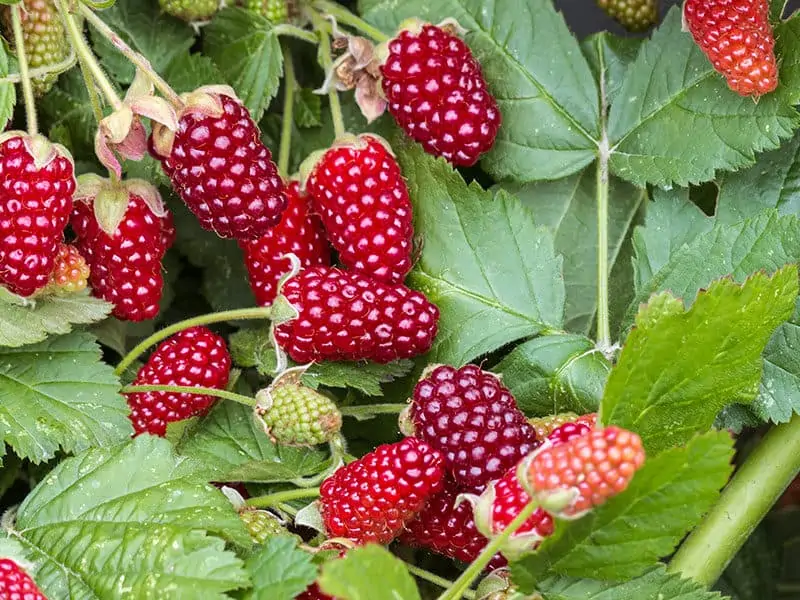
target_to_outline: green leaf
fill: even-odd
[[[283,71],[283,62],[279,40],[270,21],[263,17],[241,8],[227,8],[220,12],[205,30],[204,49],[206,54],[211,57],[250,111],[254,120],[259,121],[270,102],[278,90]]]
[[[208,481],[235,481],[268,483],[285,481],[321,473],[329,464],[327,454],[315,449],[282,446],[274,444],[253,418],[252,409],[232,402],[218,402],[209,414],[197,423],[180,442],[177,449],[183,457],[191,459],[193,471]]]
[[[489,87],[496,99],[503,117],[503,123],[493,149],[483,159],[482,166],[497,178],[524,182],[545,179],[555,179],[575,173],[593,161],[597,153],[600,125],[599,93],[595,81],[577,42],[550,0],[439,0],[432,2],[425,0],[404,1],[386,0],[369,6],[364,16],[386,31],[393,31],[403,19],[415,16],[434,23],[453,17],[467,30],[466,41],[480,62]]]
[[[344,558],[327,562],[323,568],[319,581],[322,591],[341,600],[419,600],[420,596],[415,582],[402,562],[390,554],[385,548],[374,544],[348,551]]]
[[[306,88],[302,88],[296,91],[294,99],[294,120],[297,127],[304,128],[318,127],[322,124],[321,107],[321,96],[310,89]]]
[[[102,320],[111,312],[112,305],[104,301],[91,297],[86,292],[60,297],[53,296],[36,299],[32,306],[28,306],[0,300],[0,347],[17,347],[42,341],[49,335],[69,333],[75,324],[88,324]]]
[[[518,339],[563,328],[564,290],[561,259],[556,255],[553,236],[549,231],[536,225],[530,212],[515,198],[502,191],[494,197],[475,183],[468,185],[444,160],[434,159],[409,142],[395,142],[393,145],[407,181],[414,206],[415,232],[425,240],[421,256],[409,278],[410,284],[423,292],[441,311],[438,335],[430,355],[430,361],[461,365]]]
[[[566,296],[565,313],[565,329],[578,333],[589,334],[594,324],[597,293],[597,262],[596,169],[591,167],[578,174],[550,182],[538,182],[524,185],[506,184],[502,188],[518,197],[524,206],[530,209],[537,224],[546,226],[555,235],[555,251],[564,257],[563,271]],[[630,271],[631,263],[618,263],[631,226],[646,198],[646,190],[636,188],[616,178],[612,178],[609,187],[609,269],[620,268]],[[615,300],[622,314],[631,298],[629,287],[625,294]]]
[[[588,338],[576,335],[550,335],[536,338],[518,346],[492,370],[502,376],[504,385],[509,388],[523,412],[530,416],[545,416],[569,411],[581,414],[595,412],[599,405],[611,365]]]
[[[248,585],[241,561],[225,548],[224,540],[210,536],[209,532],[225,532],[233,542],[250,545],[247,533],[229,501],[216,488],[186,476],[166,440],[144,435],[128,443],[108,449],[93,449],[59,464],[22,503],[16,516],[14,537],[30,550],[35,560],[41,563],[36,582],[48,597],[78,600],[149,598],[163,597],[167,589],[171,597],[202,600],[227,598],[224,592]]]
[[[596,81],[603,81],[606,105],[611,105],[617,97],[629,66],[635,60],[643,41],[642,38],[621,37],[607,32],[600,32],[590,36],[581,43],[581,47],[587,59]]]
[[[578,520],[557,522],[555,533],[544,541],[537,552],[512,565],[514,580],[525,592],[532,592],[537,582],[550,573],[580,577],[590,572],[597,579],[621,580],[638,576],[657,563],[660,558],[670,554],[686,534],[715,503],[732,470],[730,463],[733,455],[732,440],[728,432],[711,432],[691,439],[686,446],[668,450],[657,456],[649,456],[644,465],[634,477],[627,490]]]
[[[752,167],[732,173],[726,173],[720,180],[716,216],[716,221],[721,224],[733,224],[758,215],[768,208],[776,209],[779,214],[800,214],[800,194],[796,193],[800,185],[800,135],[797,135],[779,149],[759,155],[756,163]]]
[[[297,540],[292,537],[273,537],[264,544],[259,551],[248,559],[246,567],[253,580],[253,589],[246,592],[245,600],[293,600],[307,588],[317,577],[317,568],[312,562],[312,555],[297,548]]]
[[[616,102],[611,108],[608,127],[611,150],[610,167],[614,173],[638,185],[649,183],[658,185],[681,184],[711,180],[717,170],[732,170],[753,163],[756,152],[776,148],[782,138],[789,137],[798,123],[798,115],[785,95],[780,93],[766,95],[757,103],[731,92],[689,35],[682,31],[680,9],[674,6],[651,39],[644,43],[634,64],[629,68]]]
[[[184,53],[177,56],[169,64],[163,76],[177,93],[188,93],[206,85],[225,83],[225,79],[217,66],[209,57],[199,54]]]
[[[102,446],[115,443],[130,437],[132,429],[128,416],[129,411],[125,400],[118,394],[119,383],[110,366],[102,362],[100,350],[93,337],[85,333],[74,333],[66,336],[53,337],[42,343],[16,348],[0,348],[0,438],[12,447],[20,457],[28,458],[37,463],[52,458],[59,449],[69,452],[79,451],[91,446]]]
[[[800,414],[800,356],[797,351],[800,343],[800,298],[795,305],[794,313],[789,321],[780,326],[770,339],[763,353],[763,373],[758,395],[750,408],[759,418],[765,421],[770,420],[774,422],[788,422],[795,412]]]
[[[656,188],[653,193],[653,202],[648,203],[644,225],[635,229],[633,236],[633,245],[635,252],[635,258],[633,262],[636,290],[642,290],[645,286],[662,267],[667,264],[675,252],[712,228],[715,219],[706,216],[689,198],[689,192],[686,188],[670,191],[666,191]]]
[[[16,103],[16,91],[14,83],[4,82],[0,84],[0,129],[5,130],[8,122],[13,116],[14,107]],[[5,43],[0,43],[0,77],[7,77],[9,74],[9,57],[7,53],[7,49]]]
[[[655,296],[638,314],[636,328],[630,333],[618,361],[609,378],[600,410],[600,420],[605,424],[614,424],[640,433],[648,453],[653,454],[686,441],[695,433],[710,429],[717,413],[726,405],[733,402],[747,404],[755,398],[762,369],[761,354],[776,328],[791,316],[798,296],[797,268],[793,265],[780,270],[772,278],[758,272],[740,286],[729,279],[716,280],[705,292],[701,292],[690,309],[684,312],[682,303],[665,293]],[[665,299],[678,305],[659,313],[659,303]]]
[[[796,13],[792,18],[777,25],[775,29],[776,47],[776,53],[779,63],[779,84],[782,94],[786,97],[788,102],[795,105],[800,103],[800,17]]]
[[[101,12],[99,16],[134,49],[146,57],[157,72],[164,72],[174,58],[187,52],[194,43],[195,39],[192,29],[185,23],[165,14],[155,0],[117,0],[114,6]],[[110,75],[121,84],[128,84],[132,82],[135,74],[135,68],[111,43],[90,27],[95,52]]]
[[[708,591],[702,586],[677,574],[668,574],[664,567],[655,567],[636,579],[620,583],[596,581],[589,579],[551,578],[539,583],[538,588],[545,600],[723,600],[718,593]]]
[[[60,143],[69,148],[74,157],[94,157],[94,136],[97,127],[92,107],[79,69],[72,69],[59,77],[57,84],[52,90],[36,103],[43,123],[47,128],[48,136],[53,142]]]

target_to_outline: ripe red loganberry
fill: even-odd
[[[424,442],[415,438],[406,438],[400,442],[382,445],[363,457],[340,468],[322,484],[320,492],[320,511],[329,537],[342,537],[360,544],[371,543],[388,544],[403,530],[404,526],[420,512],[431,497],[442,489],[444,476],[443,460],[441,454]]]
[[[563,424],[552,431],[547,437],[554,445],[568,442],[576,438],[584,436],[592,430],[593,426],[585,422],[576,421]]]
[[[456,34],[453,25],[439,26],[421,23],[402,31],[388,43],[388,56],[381,67],[382,87],[388,101],[389,110],[401,128],[433,155],[442,156],[455,165],[472,166],[481,155],[492,147],[501,123],[501,115],[494,97],[489,93],[479,64],[468,47]]]
[[[459,486],[474,490],[501,476],[541,443],[508,389],[503,386],[498,378],[474,365],[467,365],[459,369],[449,366],[438,366],[424,376],[415,387],[413,400],[409,412],[417,437],[426,441],[443,454],[448,471]]]
[[[476,529],[471,503],[467,502],[457,502],[459,491],[453,483],[448,480],[443,491],[431,498],[426,506],[414,520],[407,524],[406,530],[401,536],[401,541],[409,545],[422,547],[447,557],[467,563],[474,561],[486,545],[488,540]],[[502,567],[507,563],[502,556],[497,555],[489,565],[490,569]]]
[[[165,244],[174,240],[174,227],[171,216],[163,210],[154,211],[152,205],[141,196],[129,192],[127,196],[127,208],[113,235],[106,233],[98,222],[95,214],[94,197],[84,197],[76,201],[71,221],[72,227],[77,236],[76,245],[85,257],[91,269],[89,281],[94,295],[114,304],[113,315],[121,320],[140,321],[154,318],[159,312],[163,289],[162,260],[168,248]]]
[[[168,385],[224,389],[228,382],[231,365],[231,359],[224,340],[205,327],[199,326],[184,330],[161,343],[138,373],[133,385]],[[131,409],[131,417],[136,435],[145,432],[164,437],[168,423],[182,420],[206,412],[215,401],[215,397],[199,394],[164,392],[126,393],[127,401]]]
[[[563,517],[578,517],[625,490],[636,472],[644,464],[645,454],[641,440],[637,434],[612,426],[604,429],[595,429],[584,435],[564,443],[548,446],[528,456],[520,466],[520,476],[525,477],[525,486],[545,507]],[[573,492],[574,498],[565,497],[564,492]]]
[[[0,559],[0,600],[47,600],[30,576],[14,561],[8,558]]]
[[[684,7],[684,21],[695,42],[706,55],[715,69],[724,76],[732,90],[743,96],[759,96],[773,91],[778,85],[778,70],[774,51],[775,39],[769,19],[769,0],[686,0]]]
[[[330,251],[320,219],[309,212],[309,198],[301,193],[298,182],[292,180],[286,187],[288,204],[279,224],[257,239],[240,241],[239,245],[243,250],[250,283],[258,304],[264,306],[272,304],[277,294],[278,283],[283,276],[291,270],[291,261],[283,256],[289,253],[295,254],[304,268],[320,265],[330,265]]]
[[[326,360],[370,360],[380,363],[417,356],[429,350],[437,333],[439,312],[422,294],[400,285],[390,285],[375,281],[360,273],[343,271],[337,268],[320,266],[302,271],[284,284],[283,294],[287,300],[299,313],[299,317],[276,327],[276,337],[281,347],[298,363]]]
[[[344,266],[386,283],[401,283],[412,267],[412,240],[413,236],[412,209],[407,188],[398,164],[383,140],[374,135],[366,134],[353,139],[340,140],[316,161],[306,185],[315,209],[321,217],[329,238]]]
[[[162,125],[155,123],[150,144],[151,150],[160,161],[174,188],[205,229],[214,231],[223,238],[248,239],[258,238],[279,223],[287,202],[283,184],[269,150],[261,142],[259,129],[246,108],[230,89],[217,86],[201,89],[184,96],[185,104],[179,114],[178,132],[172,132]]]
[[[308,589],[295,598],[295,600],[335,600],[337,599],[323,593],[320,589],[317,583],[313,583]]]
[[[72,196],[76,187],[73,163],[67,150],[39,136],[31,136],[18,132],[7,132],[0,137],[0,284],[19,296],[29,296],[47,285],[50,277],[72,206]]]

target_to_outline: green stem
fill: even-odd
[[[289,515],[294,518],[299,511],[290,505],[285,503],[280,503],[273,507]]]
[[[22,9],[20,4],[16,4],[11,7],[12,19],[12,24],[21,80],[22,89],[26,111],[28,132],[32,137],[38,133],[38,123],[35,100],[32,83],[24,40],[24,34],[22,29],[21,12]]]
[[[285,180],[288,176],[292,141],[294,98],[297,85],[291,52],[284,45],[283,49],[284,69],[284,85],[285,89],[284,98],[284,107],[282,129],[279,152],[278,163],[278,170]]]
[[[398,414],[408,407],[408,404],[382,404],[364,405],[341,407],[340,412],[342,416],[353,417],[359,420],[365,420],[381,414]]]
[[[693,579],[707,587],[714,584],[732,559],[791,482],[800,471],[800,416],[795,414],[788,423],[777,426],[770,430],[733,477],[712,510],[686,540],[670,562],[669,570]]]
[[[531,501],[503,531],[500,535],[492,539],[479,555],[460,576],[455,582],[452,587],[439,596],[438,600],[457,600],[463,597],[473,582],[483,571],[498,551],[504,546],[507,541],[533,514],[539,506],[536,501]]]
[[[266,508],[276,506],[294,500],[312,498],[317,498],[320,493],[320,489],[316,487],[314,488],[303,488],[299,489],[282,491],[263,496],[255,497],[246,500],[246,505],[251,507],[260,508]]]
[[[66,0],[58,0],[58,8],[66,27],[67,33],[77,54],[79,62],[83,68],[89,71],[106,99],[115,110],[122,108],[122,102],[118,95],[116,90],[111,82],[102,69],[79,28],[75,18],[69,11]]]
[[[155,70],[147,59],[142,55],[134,50],[98,16],[87,6],[80,4],[79,9],[81,13],[92,26],[102,35],[138,69],[143,73],[147,75],[157,89],[176,107],[182,106],[183,102],[178,95],[172,88]]]
[[[453,584],[453,582],[409,563],[405,563],[406,568],[411,574],[420,579],[424,580],[444,589],[450,588]],[[462,595],[469,600],[475,599],[475,593],[469,590]]]
[[[272,32],[274,35],[291,37],[314,44],[319,44],[319,38],[313,32],[288,24],[281,24],[272,28]]]
[[[319,50],[320,63],[327,75],[333,68],[333,62],[330,39],[325,26],[325,22],[318,12],[312,10],[308,12],[320,41]],[[346,131],[339,96],[335,87],[331,85],[328,94],[329,102],[329,106],[332,118],[335,135],[337,139],[344,135]]]
[[[242,320],[271,319],[272,313],[272,306],[254,308],[238,309],[207,314],[181,321],[156,332],[144,340],[131,350],[120,362],[115,370],[115,375],[120,375],[142,354],[151,346],[183,330],[191,327],[229,321]]]
[[[230,400],[249,407],[254,408],[257,401],[253,398],[228,391],[215,388],[187,386],[163,385],[130,385],[122,388],[121,392],[127,394],[133,393],[162,392],[201,394],[220,398]]]
[[[598,345],[604,350],[610,348],[611,344],[610,326],[609,293],[608,246],[609,194],[608,157],[601,152],[597,164],[597,188],[596,192],[597,204],[598,249],[597,256],[597,287],[598,291],[597,334]]]
[[[389,40],[390,36],[387,35],[380,30],[372,26],[337,3],[326,0],[315,0],[312,5],[319,10],[336,18],[337,22],[347,25],[367,35],[376,41],[381,43]]]

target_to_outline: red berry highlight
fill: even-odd
[[[412,209],[407,187],[395,158],[381,139],[373,135],[363,135],[352,141],[341,141],[325,152],[316,163],[307,183],[307,189],[313,199],[315,210],[321,217],[332,244],[339,254],[340,262],[350,269],[361,272],[385,283],[401,283],[412,267],[412,240],[413,236]]]
[[[299,313],[298,317],[277,327],[275,332],[279,345],[298,363],[326,360],[331,361],[347,361],[370,360],[380,363],[417,356],[429,350],[437,333],[439,310],[422,295],[402,285],[390,285],[375,281],[359,273],[343,271],[337,268],[321,266],[305,270],[289,280],[283,287],[283,294],[287,300]]]
[[[778,69],[774,51],[775,39],[769,19],[769,0],[686,0],[684,7],[684,21],[695,42],[706,55],[716,70],[724,76],[730,88],[742,96],[759,96],[773,91],[778,85]]]
[[[258,304],[264,306],[272,304],[276,296],[280,279],[291,270],[291,261],[282,257],[292,252],[300,261],[302,267],[306,268],[314,266],[330,264],[330,251],[320,219],[311,214],[309,208],[309,198],[300,192],[299,185],[295,180],[286,185],[288,204],[279,224],[257,239],[240,241],[239,245],[243,250],[250,283]]]
[[[7,133],[0,142],[0,284],[13,293],[22,296],[30,296],[48,284],[72,207],[72,196],[76,187],[73,163],[65,149],[51,144],[43,137],[17,133]]]
[[[414,438],[406,438],[398,443],[382,445],[361,458],[340,468],[321,485],[320,510],[329,537],[343,537],[360,544],[372,543],[387,544],[400,534],[406,524],[422,510],[429,499],[443,488],[444,471],[442,456],[426,443]]]
[[[167,385],[224,389],[228,382],[231,366],[231,359],[224,340],[205,327],[198,326],[184,330],[161,343],[140,370],[132,385]],[[162,392],[126,393],[127,401],[131,409],[131,420],[137,435],[144,432],[164,437],[168,423],[183,420],[206,412],[217,398],[201,394]]]
[[[535,431],[518,408],[515,399],[495,375],[484,371],[474,365],[467,365],[459,369],[449,366],[439,366],[422,378],[415,388],[410,413],[416,435],[443,453],[448,471],[457,484],[473,491],[500,477],[540,444]]]
[[[383,90],[388,101],[388,108],[400,127],[431,154],[444,157],[456,166],[469,166],[474,164],[480,156],[492,147],[501,123],[501,115],[494,97],[489,93],[479,64],[466,44],[456,35],[453,26],[439,27],[428,23],[412,30],[404,30],[388,43],[388,56],[381,68]]]

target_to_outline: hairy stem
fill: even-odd
[[[121,392],[126,394],[131,393],[164,392],[201,394],[233,401],[252,408],[256,406],[256,400],[250,397],[228,391],[215,388],[187,386],[167,385],[130,385],[122,388]]]
[[[388,41],[390,37],[352,13],[342,6],[337,3],[326,0],[315,0],[313,6],[323,13],[333,16],[338,22],[351,27],[365,34],[380,43]]]
[[[278,24],[271,30],[275,35],[287,37],[291,37],[314,44],[318,44],[319,40],[317,36],[313,32],[288,24]]]
[[[450,588],[453,584],[453,582],[421,568],[409,563],[405,563],[406,567],[411,574],[418,578],[426,581],[444,589]],[[462,596],[468,600],[473,600],[475,597],[475,593],[468,589]]]
[[[75,18],[69,11],[67,0],[58,0],[58,8],[64,22],[67,33],[75,50],[82,69],[89,72],[103,94],[107,102],[116,110],[122,108],[122,102],[118,95],[116,90],[98,62],[79,27]]]
[[[23,94],[26,112],[28,133],[33,136],[38,133],[38,121],[35,101],[32,83],[24,40],[24,34],[22,28],[21,12],[22,10],[21,4],[16,4],[11,7],[12,21],[12,25],[20,73],[22,90]]]
[[[176,107],[181,107],[183,103],[179,96],[155,70],[147,59],[142,55],[134,50],[98,16],[87,6],[79,3],[79,10],[89,23],[102,35],[138,69],[148,77],[159,91]]]
[[[597,340],[600,348],[605,350],[611,347],[609,299],[609,270],[608,266],[609,192],[608,155],[601,149],[597,162],[597,180],[596,184],[597,220],[598,235],[597,242]]]
[[[282,127],[278,161],[278,168],[280,173],[285,180],[288,176],[292,141],[294,100],[297,85],[291,53],[285,45],[283,48],[284,70],[284,107]]]
[[[340,407],[340,413],[344,416],[353,417],[360,420],[365,420],[381,414],[398,414],[408,407],[408,404],[383,404],[363,405]]]
[[[194,326],[204,325],[229,321],[242,320],[271,319],[272,313],[272,306],[231,310],[207,314],[181,321],[156,332],[144,340],[131,350],[120,362],[115,370],[115,375],[120,375],[140,356],[151,346],[156,344],[174,334]]]
[[[328,35],[325,22],[318,12],[311,10],[308,14],[316,31],[320,41],[319,50],[319,55],[320,63],[327,75],[333,68],[333,61],[331,50],[330,36]],[[332,118],[335,136],[338,138],[344,135],[346,131],[339,96],[335,87],[331,85],[328,92],[329,106]]]
[[[473,582],[483,571],[495,555],[518,529],[530,518],[540,505],[535,501],[530,501],[509,525],[504,529],[502,533],[490,541],[480,554],[469,566],[454,583],[452,587],[439,596],[438,600],[457,600],[462,598]]]
[[[732,559],[791,482],[800,471],[800,417],[795,413],[790,422],[773,428],[744,462],[725,489],[716,505],[686,540],[670,562],[669,570],[681,574],[707,586],[714,584]]]
[[[313,488],[304,488],[277,492],[263,496],[255,497],[246,500],[245,505],[256,508],[266,508],[276,506],[293,500],[311,498],[317,498],[320,493],[320,489],[317,487]]]

